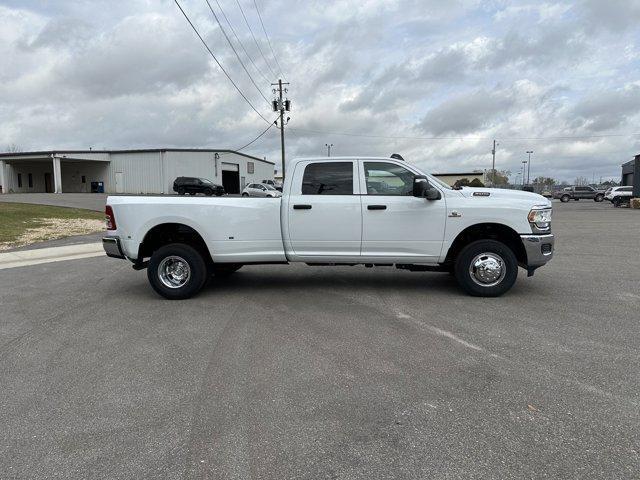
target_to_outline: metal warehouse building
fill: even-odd
[[[0,154],[0,184],[3,193],[21,192],[26,193],[53,192],[57,193],[90,192],[101,182],[106,193],[157,194],[172,193],[172,185],[175,178],[182,176],[207,178],[215,183],[222,184],[227,193],[240,193],[246,184],[274,178],[274,164],[263,159],[230,150],[188,149],[146,149],[142,150],[113,150],[107,151],[85,150],[69,150],[13,153]]]

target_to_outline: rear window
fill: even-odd
[[[353,162],[319,162],[307,165],[305,169],[303,177],[302,190],[303,195],[353,195]]]
[[[634,187],[624,187],[620,189],[620,191],[627,192],[632,192],[632,188]]]

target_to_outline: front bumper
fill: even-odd
[[[107,256],[115,258],[124,259],[126,258],[121,248],[120,237],[113,237],[103,237],[102,241],[103,243],[103,247],[105,251]]]
[[[527,261],[526,268],[531,271],[545,264],[552,259],[554,251],[554,234],[548,234],[536,235],[532,234],[522,234],[521,238],[527,257]]]

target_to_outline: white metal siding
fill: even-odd
[[[108,192],[115,193],[115,172],[122,172],[123,176],[123,192],[134,194],[161,193],[167,193],[162,191],[162,164],[160,160],[161,155],[160,152],[134,152],[130,153],[112,153],[110,156],[111,161],[109,171],[109,175]]]

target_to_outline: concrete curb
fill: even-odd
[[[101,243],[87,243],[89,244],[72,245],[56,247],[0,253],[0,270],[40,264],[54,262],[101,256],[105,255],[103,248]]]

